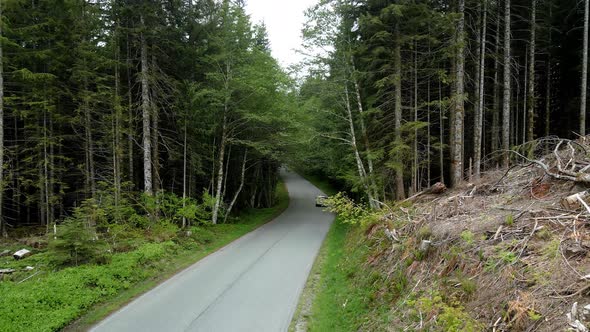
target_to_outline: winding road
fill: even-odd
[[[195,264],[132,302],[91,329],[91,331],[171,331],[237,332],[242,331],[262,332],[266,331],[277,332],[287,330],[297,305],[298,300],[318,251],[335,216],[315,207],[315,197],[322,192],[300,176],[283,170],[282,175],[288,187],[290,199],[290,206],[276,219],[239,239]]]

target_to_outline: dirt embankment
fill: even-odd
[[[369,285],[375,289],[375,298],[367,305],[376,307],[390,305],[391,311],[378,315],[383,321],[379,328],[392,331],[410,330],[457,331],[586,331],[590,324],[590,213],[587,176],[590,172],[590,146],[583,141],[574,142],[555,139],[545,139],[521,148],[514,156],[518,165],[510,169],[488,172],[483,178],[439,195],[424,194],[402,207],[394,208],[378,221],[366,225],[362,243],[372,247],[364,265],[383,277]]]

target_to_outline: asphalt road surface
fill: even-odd
[[[287,330],[295,310],[300,295],[318,251],[335,216],[315,206],[315,196],[321,194],[320,190],[293,172],[281,171],[291,198],[289,208],[273,221],[248,234],[202,260],[135,300],[94,327],[91,331],[115,332],[120,331],[192,331],[221,332],[247,331],[258,332],[270,331],[275,332]]]

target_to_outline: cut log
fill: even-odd
[[[587,203],[590,199],[590,193],[587,191],[584,191],[577,193],[564,198],[561,200],[561,204],[564,209],[572,211],[580,210],[584,205],[584,203],[588,204]]]
[[[0,269],[0,275],[3,274],[10,274],[16,271],[13,269]]]
[[[427,192],[427,193],[432,194],[436,194],[436,195],[444,193],[447,189],[446,185],[440,182],[436,182]]]
[[[439,182],[438,182],[426,190],[425,190],[415,194],[412,196],[402,201],[403,202],[412,201],[423,195],[428,194],[432,194],[436,195],[444,193],[447,189],[447,188],[443,183]]]
[[[29,250],[25,249],[21,249],[13,254],[13,257],[17,260],[22,259],[26,257],[31,255],[33,253]]]

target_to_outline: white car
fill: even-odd
[[[315,203],[316,207],[327,207],[327,203],[326,201],[328,198],[328,196],[322,195],[318,195],[316,198]]]

